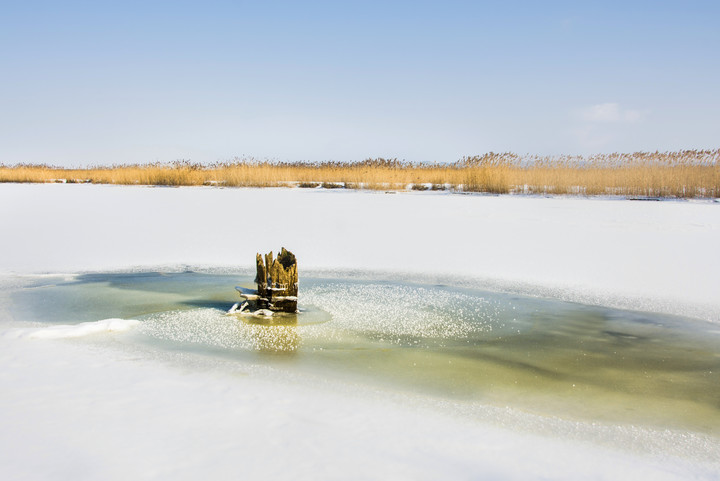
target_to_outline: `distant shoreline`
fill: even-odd
[[[463,190],[462,185],[439,189],[423,188],[418,188],[412,184],[402,187],[395,186],[385,187],[375,185],[371,187],[360,185],[345,186],[341,184],[337,184],[329,186],[318,183],[310,186],[303,185],[299,182],[285,182],[274,185],[227,185],[214,183],[179,185],[155,184],[139,184],[100,183],[73,179],[51,179],[46,181],[30,182],[16,182],[0,181],[0,184],[55,185],[67,184],[76,185],[100,185],[124,187],[165,188],[179,189],[184,188],[230,189],[297,189],[305,191],[328,192],[358,192],[396,194],[411,194],[475,196],[493,196],[556,198],[629,201],[636,202],[676,202],[691,201],[713,203],[720,203],[720,197],[694,196],[655,196],[616,194],[553,193],[549,192],[531,192],[513,191],[502,193]]]

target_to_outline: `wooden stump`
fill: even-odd
[[[264,257],[257,253],[256,258],[257,275],[255,281],[258,285],[259,307],[284,312],[297,312],[298,278],[297,261],[295,256],[283,247],[277,258],[273,259],[273,252],[268,253]]]

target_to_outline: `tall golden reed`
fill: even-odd
[[[464,157],[455,163],[409,163],[392,159],[376,158],[354,163],[348,162],[290,163],[237,159],[231,162],[204,165],[183,161],[166,164],[123,165],[70,169],[41,165],[0,166],[0,182],[84,182],[112,184],[185,186],[203,185],[265,187],[272,186],[329,187],[394,190],[413,188],[418,190],[439,189],[469,192],[545,194],[612,195],[692,198],[690,197],[720,198],[720,149],[668,152],[639,152],[628,154],[604,154],[587,157],[573,156],[521,156],[510,153],[488,153],[481,156]]]

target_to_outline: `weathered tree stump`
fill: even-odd
[[[298,281],[297,261],[295,256],[283,247],[277,258],[273,259],[273,252],[268,253],[264,257],[257,253],[256,258],[257,275],[255,281],[257,283],[258,307],[275,311],[295,313],[297,309]]]

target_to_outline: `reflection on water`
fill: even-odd
[[[542,414],[592,420],[646,424],[666,428],[690,429],[715,434],[720,433],[720,329],[714,325],[686,318],[611,309],[455,287],[344,280],[302,279],[300,294],[301,313],[267,320],[225,314],[238,299],[233,287],[239,283],[251,284],[251,277],[186,273],[144,273],[81,276],[69,281],[42,279],[12,293],[12,311],[17,319],[59,323],[75,323],[114,317],[141,319],[142,324],[128,339],[162,350],[181,350],[205,356],[218,356],[272,363],[280,360],[284,369],[300,369],[396,390],[409,390],[446,398],[517,407]]]
[[[233,316],[241,323],[247,324],[247,333],[252,345],[252,349],[263,352],[274,353],[291,353],[296,351],[300,345],[300,338],[297,331],[298,314],[275,313],[271,318],[237,314]]]
[[[265,326],[253,325],[250,330],[250,334],[253,344],[253,348],[259,351],[270,352],[282,352],[287,353],[296,351],[301,343],[295,326],[282,325],[274,326]]]

